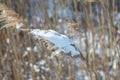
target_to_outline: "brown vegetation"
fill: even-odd
[[[92,4],[92,3],[87,2],[83,2],[86,0],[79,0],[82,1],[78,3],[83,7],[84,15],[83,21],[76,18],[74,22],[71,21],[71,23],[69,27],[69,31],[70,31],[76,32],[75,36],[79,37],[81,42],[82,34],[83,33],[85,34],[85,46],[86,46],[85,50],[81,50],[82,54],[86,57],[86,61],[81,60],[81,59],[75,62],[75,58],[74,60],[70,57],[63,56],[52,58],[54,59],[49,59],[49,55],[51,54],[51,51],[47,50],[46,46],[47,46],[44,40],[37,40],[33,39],[31,35],[30,35],[26,32],[16,30],[16,23],[23,23],[24,25],[23,27],[29,28],[30,21],[30,17],[26,12],[26,7],[29,7],[34,11],[35,7],[35,3],[38,7],[42,7],[43,11],[45,15],[45,22],[35,22],[36,26],[33,25],[34,28],[51,29],[52,29],[56,30],[60,32],[58,28],[54,27],[59,23],[57,16],[56,18],[56,12],[53,12],[55,16],[53,19],[48,17],[45,5],[45,0],[41,3],[36,0],[34,5],[33,5],[28,1],[30,0],[17,0],[16,2],[12,2],[12,0],[0,0],[0,54],[0,80],[29,80],[30,78],[33,80],[87,80],[86,78],[86,74],[89,78],[88,80],[119,80],[120,78],[119,73],[120,75],[120,33],[117,33],[120,29],[119,25],[113,25],[113,21],[114,15],[113,13],[116,8],[114,5],[109,6],[109,1],[107,0],[102,0],[100,1],[98,0],[97,4],[102,8],[103,13],[102,15],[96,14],[99,20],[99,22],[95,26],[95,21],[91,19],[88,15],[90,14],[94,14],[94,13],[91,8]],[[94,51],[97,49],[99,43],[97,43],[95,47],[94,44],[95,46],[96,33],[98,36],[98,40],[100,43],[101,55],[97,54],[98,53]],[[74,3],[73,8],[77,17],[78,13],[77,4],[78,0],[76,0],[72,3]],[[93,33],[92,34],[92,48],[90,44],[89,32]],[[59,0],[61,1],[61,5],[66,6],[64,0]],[[32,13],[37,16],[40,13],[34,12]],[[112,7],[112,9],[109,13],[108,7]],[[34,51],[36,44],[37,48],[38,52]],[[91,47],[93,51],[90,54],[89,50]],[[68,31],[68,34],[65,34],[72,38],[72,34],[70,36]],[[68,20],[69,22],[69,17],[68,19],[62,18],[64,20]],[[106,42],[106,36],[108,36],[108,40]],[[38,71],[34,68],[36,67],[39,69]],[[81,27],[82,24],[84,24],[84,27]],[[76,73],[80,70],[79,74]],[[61,29],[64,30],[63,26]],[[84,32],[81,31],[82,28]],[[108,52],[109,54],[111,56],[108,56]],[[104,75],[106,77],[103,79]],[[40,5],[38,4],[42,4],[42,6]],[[37,44],[38,42],[40,45]],[[77,44],[80,45],[82,44]]]

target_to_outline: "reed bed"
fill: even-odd
[[[115,12],[119,13],[120,7],[119,5],[120,1],[119,0],[40,0],[42,1],[37,0],[33,0],[33,2],[29,0],[0,0],[0,80],[119,80],[120,78],[119,73],[120,75],[120,30],[119,21],[114,23],[116,17]],[[37,40],[33,38],[34,37],[27,32],[29,31],[16,30],[16,22],[23,23],[22,29],[52,29],[57,31],[68,36],[75,44],[84,56],[85,60],[80,57],[75,58],[71,58],[71,57],[66,55],[56,56],[51,59],[49,58],[52,52],[46,48],[48,46],[44,40]],[[65,9],[66,7],[72,9],[74,16],[71,20],[70,12],[65,12],[61,9]],[[95,11],[94,5],[98,6],[97,11]],[[61,7],[59,16],[57,10]],[[68,21],[71,25],[66,25]],[[48,11],[52,8],[51,12]],[[47,2],[48,1],[48,5]]]

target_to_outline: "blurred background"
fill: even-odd
[[[119,80],[120,78],[119,73],[120,75],[120,28],[119,24],[120,18],[120,0],[0,0],[0,4],[5,4],[8,8],[20,15],[18,16],[23,18],[23,21],[26,26],[24,27],[35,29],[46,29],[44,30],[52,29],[60,33],[67,35],[73,41],[77,48],[81,51],[83,55],[86,59],[86,61],[85,61],[80,58],[72,59],[69,57],[65,56],[59,57],[55,57],[53,60],[49,59],[49,57],[52,52],[53,51],[49,51],[46,47],[46,43],[43,41],[34,40],[27,32],[18,31],[13,29],[4,29],[0,31],[0,80]],[[1,8],[0,12],[5,9],[0,6]],[[0,28],[2,25],[2,23],[0,23]],[[1,21],[2,19],[0,15],[0,17]],[[86,65],[89,64],[90,66]]]

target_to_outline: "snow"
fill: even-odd
[[[55,50],[56,48],[58,51],[57,50],[58,53],[56,54],[62,53],[60,52],[69,53],[70,52],[72,57],[73,56],[74,56],[79,54],[79,50],[78,52],[75,47],[73,42],[65,35],[59,33],[53,30],[47,30],[33,29],[30,33],[36,38],[40,38],[40,37],[54,44],[56,46],[53,46]]]
[[[33,65],[35,66],[33,67],[35,71],[35,72],[39,72],[40,70],[38,66],[37,65]]]
[[[21,29],[21,27],[25,24],[21,23],[18,23],[17,21],[16,25],[16,29],[19,29],[17,30]]]
[[[120,13],[116,12],[114,12],[115,15],[113,23],[114,25],[118,25],[120,18]]]
[[[84,76],[85,74],[84,80],[90,80],[85,70],[78,70],[76,74],[77,76],[76,75],[77,79],[78,80],[82,80],[82,76]]]
[[[27,47],[26,49],[27,51],[31,51],[33,49],[31,47]]]
[[[35,52],[39,52],[38,47],[36,46],[34,46],[33,51]]]
[[[40,77],[38,76],[35,78],[38,80],[40,80]]]
[[[46,63],[46,61],[45,60],[41,60],[39,63],[39,65],[45,65]]]
[[[104,72],[100,70],[99,72],[102,77],[102,80],[105,80],[105,73]]]
[[[118,60],[116,60],[116,58],[113,62],[113,69],[115,69],[116,71],[117,67]]]
[[[8,37],[6,40],[7,44],[10,44],[10,39]]]

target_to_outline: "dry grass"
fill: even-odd
[[[120,34],[117,33],[120,28],[118,24],[116,28],[113,24],[113,17],[114,19],[113,11],[117,9],[114,4],[110,4],[109,0],[99,0],[96,2],[101,8],[103,12],[103,14],[102,15],[96,14],[99,20],[99,21],[96,26],[94,19],[93,21],[88,15],[90,14],[94,14],[96,13],[92,11],[92,3],[87,0],[88,2],[84,0],[80,0],[81,2],[74,0],[72,6],[76,16],[75,17],[75,21],[71,24],[70,29],[74,30],[77,34],[74,35],[75,36],[79,37],[81,41],[82,35],[82,33],[85,33],[85,46],[86,46],[85,50],[81,50],[86,59],[86,61],[80,59],[78,62],[69,57],[64,56],[56,57],[52,59],[49,59],[50,54],[51,56],[51,51],[47,50],[46,47],[47,46],[44,40],[38,41],[40,40],[34,40],[33,37],[26,32],[21,31],[17,31],[15,28],[16,26],[16,22],[24,23],[25,27],[29,25],[31,21],[32,20],[30,15],[26,12],[26,7],[30,7],[31,11],[33,11],[34,16],[38,16],[40,11],[36,12],[35,13],[36,6],[42,8],[45,18],[45,20],[37,22],[32,22],[36,25],[33,25],[34,28],[48,29],[52,29],[56,30],[60,32],[58,28],[54,27],[59,23],[58,18],[56,15],[56,6],[54,9],[55,9],[53,13],[55,17],[51,18],[50,19],[47,12],[47,8],[44,0],[42,3],[37,0],[32,4],[27,0],[17,0],[16,2],[12,2],[12,0],[0,0],[0,12],[0,29],[1,27],[0,34],[0,80],[30,80],[28,79],[37,80],[110,80],[119,80],[120,78],[119,76],[120,72],[120,59],[119,61],[120,55]],[[78,5],[81,5],[82,9],[84,13],[84,18],[80,20],[77,19],[78,13]],[[98,55],[95,50],[97,49],[99,43],[101,44],[100,50],[101,48],[101,55]],[[68,5],[64,0],[60,0],[60,4],[64,7],[68,6]],[[93,33],[92,34],[92,47],[90,44],[89,32]],[[100,42],[95,46],[96,33],[97,34],[98,36],[98,41]],[[34,49],[37,43],[41,44],[37,46],[38,52],[35,52]],[[69,22],[69,17],[66,18],[62,17],[64,21],[68,20]],[[91,54],[89,50],[91,47],[93,50]],[[37,67],[39,70],[37,71],[33,68]],[[78,70],[80,75],[76,77]],[[110,56],[106,56],[108,55],[108,49],[110,50],[109,53]],[[55,3],[55,7],[58,3],[54,2],[54,0],[52,1]],[[108,36],[108,40],[106,42],[106,36]],[[89,78],[90,79],[86,79],[86,74]],[[73,35],[67,34],[71,37],[73,37]],[[81,29],[85,30],[83,31],[85,32],[81,32]],[[62,30],[64,30],[64,27],[61,27]],[[114,68],[114,65],[116,65],[116,68]],[[103,79],[103,76],[105,76],[105,78]],[[84,24],[83,28],[81,25],[83,25]],[[39,62],[43,61],[43,63]],[[26,5],[21,5],[24,4]],[[10,19],[8,18],[11,17]],[[80,45],[82,44],[77,44]]]

